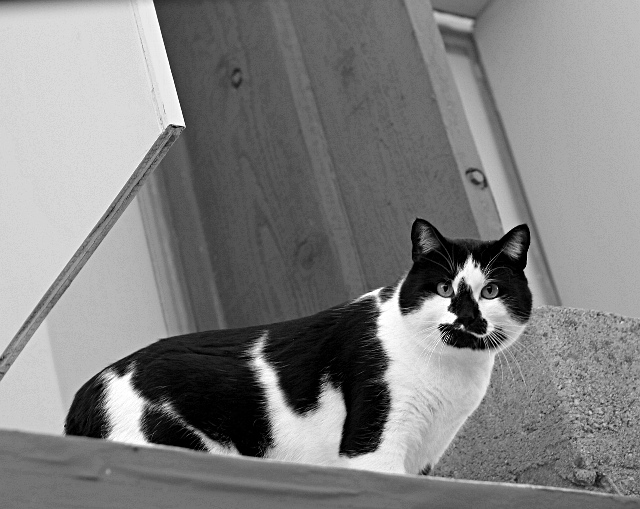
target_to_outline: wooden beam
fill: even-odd
[[[502,235],[500,222],[489,188],[481,189],[470,183],[464,175],[467,169],[481,167],[446,58],[443,44],[428,2],[411,0],[395,2],[297,0],[288,2],[336,170],[337,178],[362,262],[368,287],[377,287],[408,266],[407,227],[416,216],[424,216],[450,236],[491,238]],[[385,256],[376,256],[383,249]]]
[[[190,133],[186,140],[191,161],[193,185],[212,265],[220,276],[216,281],[227,325],[231,327],[282,320],[316,312],[364,292],[366,284],[359,274],[360,254],[356,252],[332,173],[331,158],[322,142],[322,128],[315,122],[314,104],[301,81],[291,81],[290,72],[302,63],[286,61],[295,51],[295,42],[285,27],[278,31],[270,3],[224,1],[203,3],[160,1],[156,6],[173,72]],[[202,277],[196,270],[191,277]]]
[[[307,315],[392,282],[410,267],[410,225],[417,216],[426,217],[448,236],[495,238],[503,233],[490,189],[474,186],[464,175],[469,168],[482,168],[448,67],[443,45],[428,2],[414,1],[389,2],[316,0],[182,2],[158,0],[156,8],[190,134],[186,138],[192,169],[193,189],[216,280],[223,314],[229,327],[271,322]]]
[[[193,508],[234,507],[267,509],[284,507],[359,508],[384,509],[414,507],[446,508],[457,509],[469,507],[575,509],[640,508],[640,499],[523,485],[516,485],[378,473],[245,458],[218,456],[178,449],[134,447],[106,441],[73,437],[59,437],[0,431],[0,500],[3,507],[49,509],[77,507],[108,508]]]

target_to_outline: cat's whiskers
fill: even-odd
[[[495,356],[498,358],[500,364],[501,376],[501,383],[505,382],[504,381],[504,371],[502,358],[499,354],[499,353]]]
[[[501,348],[497,349],[498,355],[501,355],[504,359],[507,365],[509,371],[511,375],[512,379],[514,379],[514,374],[512,368],[511,370],[511,365],[507,356],[506,351],[509,349],[499,349]],[[494,333],[492,332],[491,336],[491,340],[492,342],[495,346],[499,346],[499,340],[498,336]]]
[[[517,352],[518,356],[522,355],[528,359],[534,361],[539,360],[535,353],[530,350],[528,345],[521,344],[517,342],[512,345],[513,351]]]
[[[521,378],[526,388],[527,386],[526,381],[520,364],[517,358],[510,349],[507,349],[502,351],[502,352],[506,359],[508,359],[507,355],[511,356],[511,358],[515,363],[518,369]]]
[[[452,273],[456,272],[452,269],[449,269],[440,263],[434,260],[431,260],[431,263],[440,267],[446,272],[450,272]]]
[[[506,362],[509,370],[511,374],[513,380],[515,380],[515,376],[511,367],[508,355],[512,357],[510,358],[515,362],[523,382],[526,388],[526,381],[523,374],[520,363],[516,357],[511,350],[511,347],[518,343],[516,342],[508,348],[504,349],[498,349],[497,354],[498,356],[502,355]],[[491,342],[497,346],[499,345],[497,333],[496,335],[494,330],[490,335]]]
[[[445,256],[441,253],[442,252],[438,250],[435,252],[439,254],[444,258],[445,258],[449,265],[452,274],[456,273],[455,269],[455,265],[453,261],[453,258],[451,254],[446,247],[442,242],[440,238],[436,237],[442,249],[446,254],[446,259]]]
[[[493,268],[492,267],[493,263],[501,253],[501,251],[500,251],[495,255],[494,255],[490,261],[489,261],[484,269],[484,272],[488,275],[489,275],[493,272]]]
[[[427,359],[426,366],[428,366],[430,362],[432,356],[439,343],[441,343],[441,341],[439,335],[438,336],[434,336],[431,340],[431,348],[428,348],[429,352],[429,355]],[[420,362],[423,355],[426,354],[427,348],[424,348],[423,350],[418,357],[417,362]]]

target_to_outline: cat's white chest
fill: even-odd
[[[404,422],[404,428],[400,430],[407,446],[404,462],[406,472],[418,472],[427,465],[435,465],[447,448],[453,438],[469,416],[481,402],[488,386],[493,365],[493,358],[485,353],[467,351],[453,352],[451,357],[438,359],[437,364],[425,366],[421,373],[417,373],[414,382],[413,393],[398,394],[391,411],[390,421]],[[394,373],[393,367],[389,375],[398,377],[405,376],[407,371]]]
[[[395,321],[402,318],[386,316],[387,324],[381,321],[379,332],[389,359],[389,366],[385,376],[391,392],[391,407],[381,447],[402,456],[393,460],[396,464],[401,463],[406,473],[419,473],[425,466],[436,464],[461,426],[482,401],[489,383],[493,367],[494,357],[491,352],[457,348],[442,344],[436,334],[432,339],[423,334],[411,337],[411,330],[404,329],[405,336],[398,334],[403,328]]]

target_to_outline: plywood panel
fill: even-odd
[[[0,348],[8,347],[0,358],[0,379],[7,370],[24,345],[130,201],[140,185],[181,131],[183,123],[151,0],[120,0],[111,2],[3,2],[0,6],[0,110],[3,116],[0,131],[0,228],[3,237],[0,243]]]

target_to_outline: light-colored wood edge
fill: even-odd
[[[108,209],[75,253],[13,338],[0,357],[0,381],[1,381],[47,315],[73,280],[136,194],[148,176],[156,167],[183,130],[184,126],[170,125],[163,131],[149,150],[134,172]]]
[[[143,222],[166,327],[169,335],[183,334],[201,330],[188,286],[189,282],[174,232],[175,226],[172,222],[171,208],[167,202],[167,195],[162,191],[163,181],[162,176],[156,172],[138,194]],[[181,213],[186,214],[192,223],[191,228],[195,249],[194,255],[199,258],[199,276],[209,283],[207,300],[211,307],[210,313],[214,318],[215,328],[223,329],[227,326],[221,301],[216,284],[216,276],[211,263],[196,197],[191,179],[183,179],[181,187],[182,198]],[[161,171],[174,171],[172,167],[164,167],[168,160],[183,170],[190,168],[191,162],[184,136],[175,143],[170,156],[160,166]]]
[[[547,304],[557,306],[561,305],[559,294],[554,282],[541,239],[532,215],[528,200],[524,191],[524,187],[515,164],[515,158],[508,142],[503,123],[501,119],[487,79],[481,66],[480,60],[471,31],[459,30],[452,24],[440,25],[442,36],[446,46],[453,47],[462,52],[466,53],[474,64],[473,68],[477,81],[481,83],[480,88],[482,99],[486,106],[486,112],[495,134],[494,138],[496,142],[502,163],[507,170],[511,190],[515,196],[520,209],[520,213],[531,230],[532,241],[529,250],[538,261],[543,273],[541,281],[544,287],[545,300]]]
[[[462,509],[470,507],[504,509],[522,508],[579,509],[640,508],[640,499],[557,488],[391,474],[237,457],[212,455],[179,449],[138,447],[88,438],[47,436],[0,430],[0,490],[4,507],[56,508],[66,507],[127,508],[187,507],[191,508],[234,507],[270,509],[284,507],[378,508],[382,509],[418,507]]]
[[[446,60],[446,54],[443,42],[436,24],[430,3],[424,0],[403,0],[413,27],[415,36],[430,76],[436,100],[440,106],[445,127],[475,221],[481,239],[488,240],[502,237],[504,232],[490,187],[481,188],[471,183],[466,176],[466,170],[472,168],[483,169],[461,102],[452,73]]]
[[[152,0],[130,0],[146,67],[160,129],[164,130],[168,125],[185,125],[184,120],[169,63],[154,5]]]
[[[294,26],[287,0],[273,0],[268,3],[286,70],[302,134],[308,154],[320,200],[323,215],[339,261],[343,280],[350,295],[354,298],[368,290],[350,224],[338,187],[334,166],[307,70],[305,65],[301,47]]]

